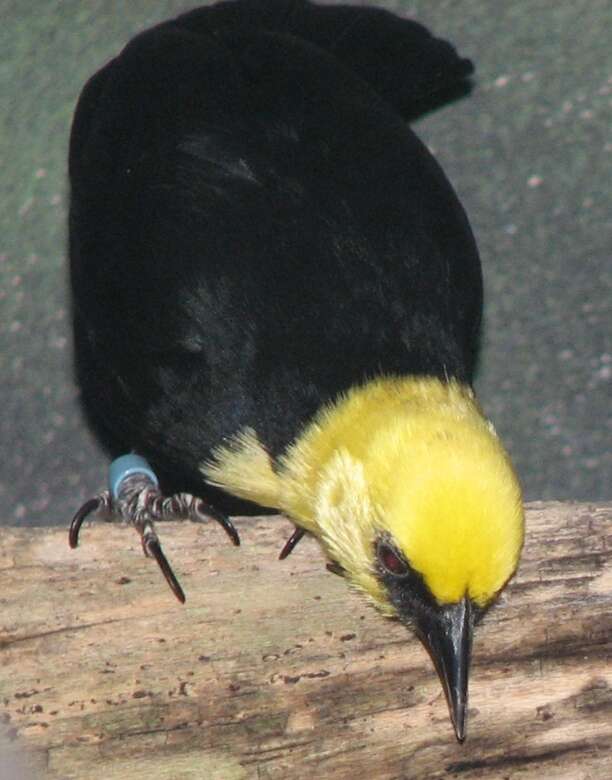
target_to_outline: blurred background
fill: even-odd
[[[612,218],[610,201],[612,149],[612,6],[608,0],[522,0],[494,4],[487,0],[408,0],[376,4],[415,18],[476,63],[475,88],[470,96],[420,119],[414,128],[435,153],[465,205],[480,247],[485,279],[486,310],[477,392],[512,454],[529,499],[599,500],[612,498]],[[83,82],[117,52],[138,31],[199,4],[183,0],[0,0],[1,93],[0,332],[0,524],[18,525],[67,524],[80,502],[105,485],[107,459],[85,426],[72,376],[66,265],[67,146],[72,113]]]

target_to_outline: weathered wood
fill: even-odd
[[[284,563],[275,559],[292,526],[276,517],[238,520],[244,547],[232,548],[219,527],[172,523],[160,528],[165,549],[188,594],[185,607],[176,602],[154,564],[144,558],[132,530],[103,523],[83,529],[80,549],[69,551],[65,529],[3,529],[0,547],[0,720],[6,733],[4,751],[24,750],[27,764],[47,778],[220,778],[353,778],[356,772],[372,778],[612,778],[612,506],[532,504],[527,513],[528,535],[520,572],[476,633],[467,741],[461,746],[455,741],[441,688],[423,648],[404,627],[380,616],[326,569],[315,540],[305,539]]]

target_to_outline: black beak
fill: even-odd
[[[443,606],[418,616],[416,620],[417,631],[431,656],[439,675],[445,691],[453,724],[458,742],[463,742],[466,734],[466,720],[468,693],[468,680],[474,620],[474,609],[467,596],[457,603]]]

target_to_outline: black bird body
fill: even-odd
[[[76,112],[70,148],[70,245],[77,366],[84,403],[96,428],[114,451],[138,450],[158,469],[165,489],[207,491],[199,468],[215,447],[248,426],[274,458],[280,456],[321,407],[349,389],[379,375],[425,375],[471,383],[481,308],[480,265],[472,234],[459,201],[436,161],[407,125],[407,119],[464,87],[472,65],[420,26],[377,9],[317,6],[296,0],[264,2],[242,0],[197,10],[140,35],[87,83]]]
[[[74,548],[85,516],[103,510],[132,522],[181,602],[185,597],[159,545],[152,520],[180,516],[203,520],[202,502],[238,544],[238,534],[220,510],[231,497],[282,510],[297,526],[281,557],[307,532],[315,533],[335,568],[384,612],[413,625],[432,655],[446,692],[457,737],[464,739],[469,660],[474,623],[516,570],[523,538],[521,491],[507,454],[471,391],[482,304],[480,260],[464,211],[437,162],[408,127],[408,119],[467,90],[471,64],[419,25],[377,9],[314,5],[302,0],[239,0],[197,10],[140,35],[87,83],[77,107],[70,145],[70,251],[77,374],[85,407],[96,430],[114,453],[135,452],[111,465],[109,490],[90,500],[74,515],[69,538]]]

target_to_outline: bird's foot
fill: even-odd
[[[208,505],[201,499],[187,493],[178,493],[171,496],[164,496],[159,489],[157,478],[146,460],[136,455],[125,455],[112,462],[109,471],[110,489],[102,492],[82,505],[72,520],[69,533],[69,543],[72,548],[77,547],[80,528],[87,517],[94,514],[102,517],[121,519],[134,527],[140,533],[144,554],[155,559],[174,594],[181,603],[185,603],[185,595],[163,551],[154,527],[154,521],[188,519],[197,522],[206,522],[211,518],[219,522],[235,545],[240,545],[239,535],[229,518]]]
[[[303,528],[296,526],[293,532],[284,545],[279,555],[279,560],[284,560],[290,554],[301,539],[302,539],[306,532]]]
[[[296,526],[293,532],[284,545],[279,555],[279,560],[285,559],[293,550],[306,533],[305,529]],[[334,561],[326,563],[326,569],[332,573],[340,576],[344,576],[346,572],[342,566],[336,562]]]

